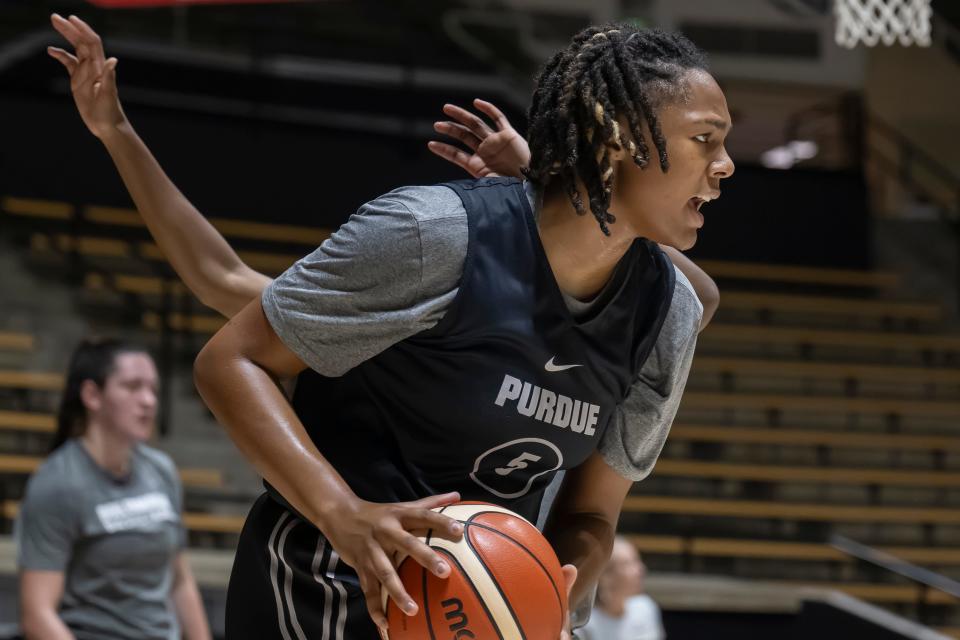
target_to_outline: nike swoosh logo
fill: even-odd
[[[564,371],[575,367],[584,366],[580,364],[560,365],[554,365],[554,356],[545,364],[545,370],[549,372],[555,372]]]

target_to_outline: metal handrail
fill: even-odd
[[[888,553],[868,546],[838,534],[833,534],[828,543],[836,549],[860,560],[874,565],[906,578],[919,586],[917,605],[919,618],[922,623],[926,624],[926,590],[932,588],[960,599],[960,582],[954,580],[930,570],[910,563]]]

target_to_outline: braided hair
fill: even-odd
[[[589,198],[589,207],[604,234],[610,235],[608,224],[616,221],[609,212],[613,179],[610,151],[626,148],[636,165],[642,169],[648,165],[650,152],[643,135],[643,122],[649,126],[660,167],[665,172],[669,167],[666,146],[657,115],[657,108],[664,99],[682,94],[681,77],[687,69],[707,69],[706,55],[682,34],[618,24],[585,29],[576,35],[569,46],[552,57],[539,73],[528,116],[531,163],[524,175],[541,189],[556,176],[579,215],[586,213],[577,185],[578,180],[584,184]],[[621,115],[630,128],[629,132],[622,131],[619,119]]]

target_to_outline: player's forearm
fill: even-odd
[[[55,610],[24,612],[21,624],[23,635],[26,640],[74,640],[74,636]]]
[[[322,530],[331,516],[355,504],[356,496],[338,473],[325,459],[313,443],[277,383],[262,366],[232,349],[228,341],[218,340],[219,334],[199,353],[194,366],[194,375],[197,388],[207,405],[243,454],[264,478],[301,514]]]
[[[570,598],[569,606],[574,628],[586,621],[592,602],[592,595],[600,575],[609,559],[616,531],[616,523],[611,523],[600,514],[578,513],[572,514],[552,513],[544,532],[557,554],[561,564],[572,564],[577,567],[578,573]]]
[[[129,123],[125,122],[101,138],[146,225],[176,272],[190,289],[202,302],[229,317],[244,307],[269,282],[269,278],[255,272],[244,264],[222,236],[175,186]]]
[[[178,571],[176,583],[172,591],[172,599],[180,621],[183,634],[187,640],[210,640],[211,635],[202,599],[191,571]]]

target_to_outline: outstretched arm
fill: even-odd
[[[270,279],[247,266],[219,233],[174,185],[135,131],[124,113],[119,100],[116,81],[117,58],[105,59],[101,39],[85,22],[75,16],[65,19],[55,13],[51,18],[52,26],[75,48],[75,55],[57,47],[48,47],[48,53],[63,64],[70,76],[71,91],[81,117],[91,133],[101,140],[110,154],[138,210],[163,253],[190,290],[206,305],[230,318],[261,292]]]

